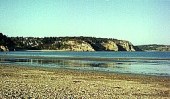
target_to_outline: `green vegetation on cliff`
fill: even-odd
[[[15,45],[14,44],[14,43],[10,38],[5,35],[4,36],[1,32],[0,35],[0,51],[5,51],[13,49]]]
[[[1,41],[4,43],[5,47],[6,46],[12,50],[12,49],[19,50],[55,50],[72,51],[137,51],[137,47],[134,47],[129,41],[113,39],[111,38],[104,38],[86,37],[81,36],[79,37],[46,37],[42,38],[34,37],[10,37],[10,38],[5,36],[5,37],[2,38],[6,39]],[[2,36],[2,33],[1,34]]]
[[[86,37],[81,36],[79,37],[46,37],[42,38],[34,37],[7,37],[7,36],[0,33],[0,51],[17,50],[53,50],[72,51],[170,51],[170,45],[159,45],[155,44],[145,45],[133,46],[133,44],[128,41],[123,40],[119,40],[111,38],[104,38]]]
[[[16,50],[58,50],[75,51],[135,51],[135,49],[133,45],[130,42],[121,40],[113,39],[104,38],[86,37],[46,37],[42,38],[26,37],[11,37],[12,41],[14,41],[16,46],[15,47]]]
[[[170,45],[159,45],[155,44],[152,44],[148,45],[142,45],[136,46],[139,48],[143,50],[144,51],[170,51]]]

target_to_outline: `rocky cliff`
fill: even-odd
[[[114,41],[109,40],[106,42],[101,43],[101,44],[104,48],[104,50],[109,51],[118,51],[119,49],[117,45]]]
[[[31,37],[7,37],[1,33],[0,36],[0,38],[2,38],[0,42],[1,47],[0,48],[1,51],[14,50],[51,50],[74,51],[137,51],[137,47],[136,49],[129,41],[113,39],[111,38],[104,38],[86,37],[48,37],[41,38]]]
[[[74,51],[136,51],[134,47],[130,42],[126,41],[117,41],[117,42],[110,40],[106,40],[102,42],[94,43],[96,42],[87,43],[87,41],[81,40],[68,40],[66,41],[59,42],[57,43],[61,46],[59,47],[58,48],[56,43],[57,50],[56,48],[56,50]]]
[[[14,48],[19,50],[23,49],[26,50],[54,50],[71,51],[136,51],[136,50],[132,44],[128,41],[112,39],[103,38],[85,37],[61,37],[37,38],[28,37],[26,38],[11,38],[15,43],[16,47]]]
[[[90,44],[84,41],[78,40],[68,40],[66,41],[60,42],[62,46],[63,45],[62,47],[58,48],[58,50],[72,51],[95,51]]]
[[[136,51],[134,46],[133,46],[131,42],[123,40],[118,40],[120,41],[116,41],[116,43],[118,46],[119,51]]]

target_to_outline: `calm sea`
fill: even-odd
[[[108,72],[119,73],[141,74],[146,75],[166,76],[170,76],[170,52],[101,52],[53,52],[33,51],[17,51],[13,52],[0,52],[1,60],[0,59],[0,64],[13,64],[31,66],[38,66],[54,68],[74,69],[79,70],[84,70]],[[31,57],[41,56],[38,58],[33,58]],[[17,56],[21,56],[23,58],[17,58]],[[10,56],[14,56],[11,59]]]

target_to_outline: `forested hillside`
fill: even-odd
[[[162,45],[152,44],[150,45],[144,45],[136,46],[139,48],[143,50],[144,51],[170,51],[170,45]]]

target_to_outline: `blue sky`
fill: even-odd
[[[147,44],[170,44],[170,0],[0,0],[0,32],[6,35],[11,36],[34,36],[38,37],[63,36],[88,36],[110,38],[114,38],[127,40],[131,41],[134,45]]]

